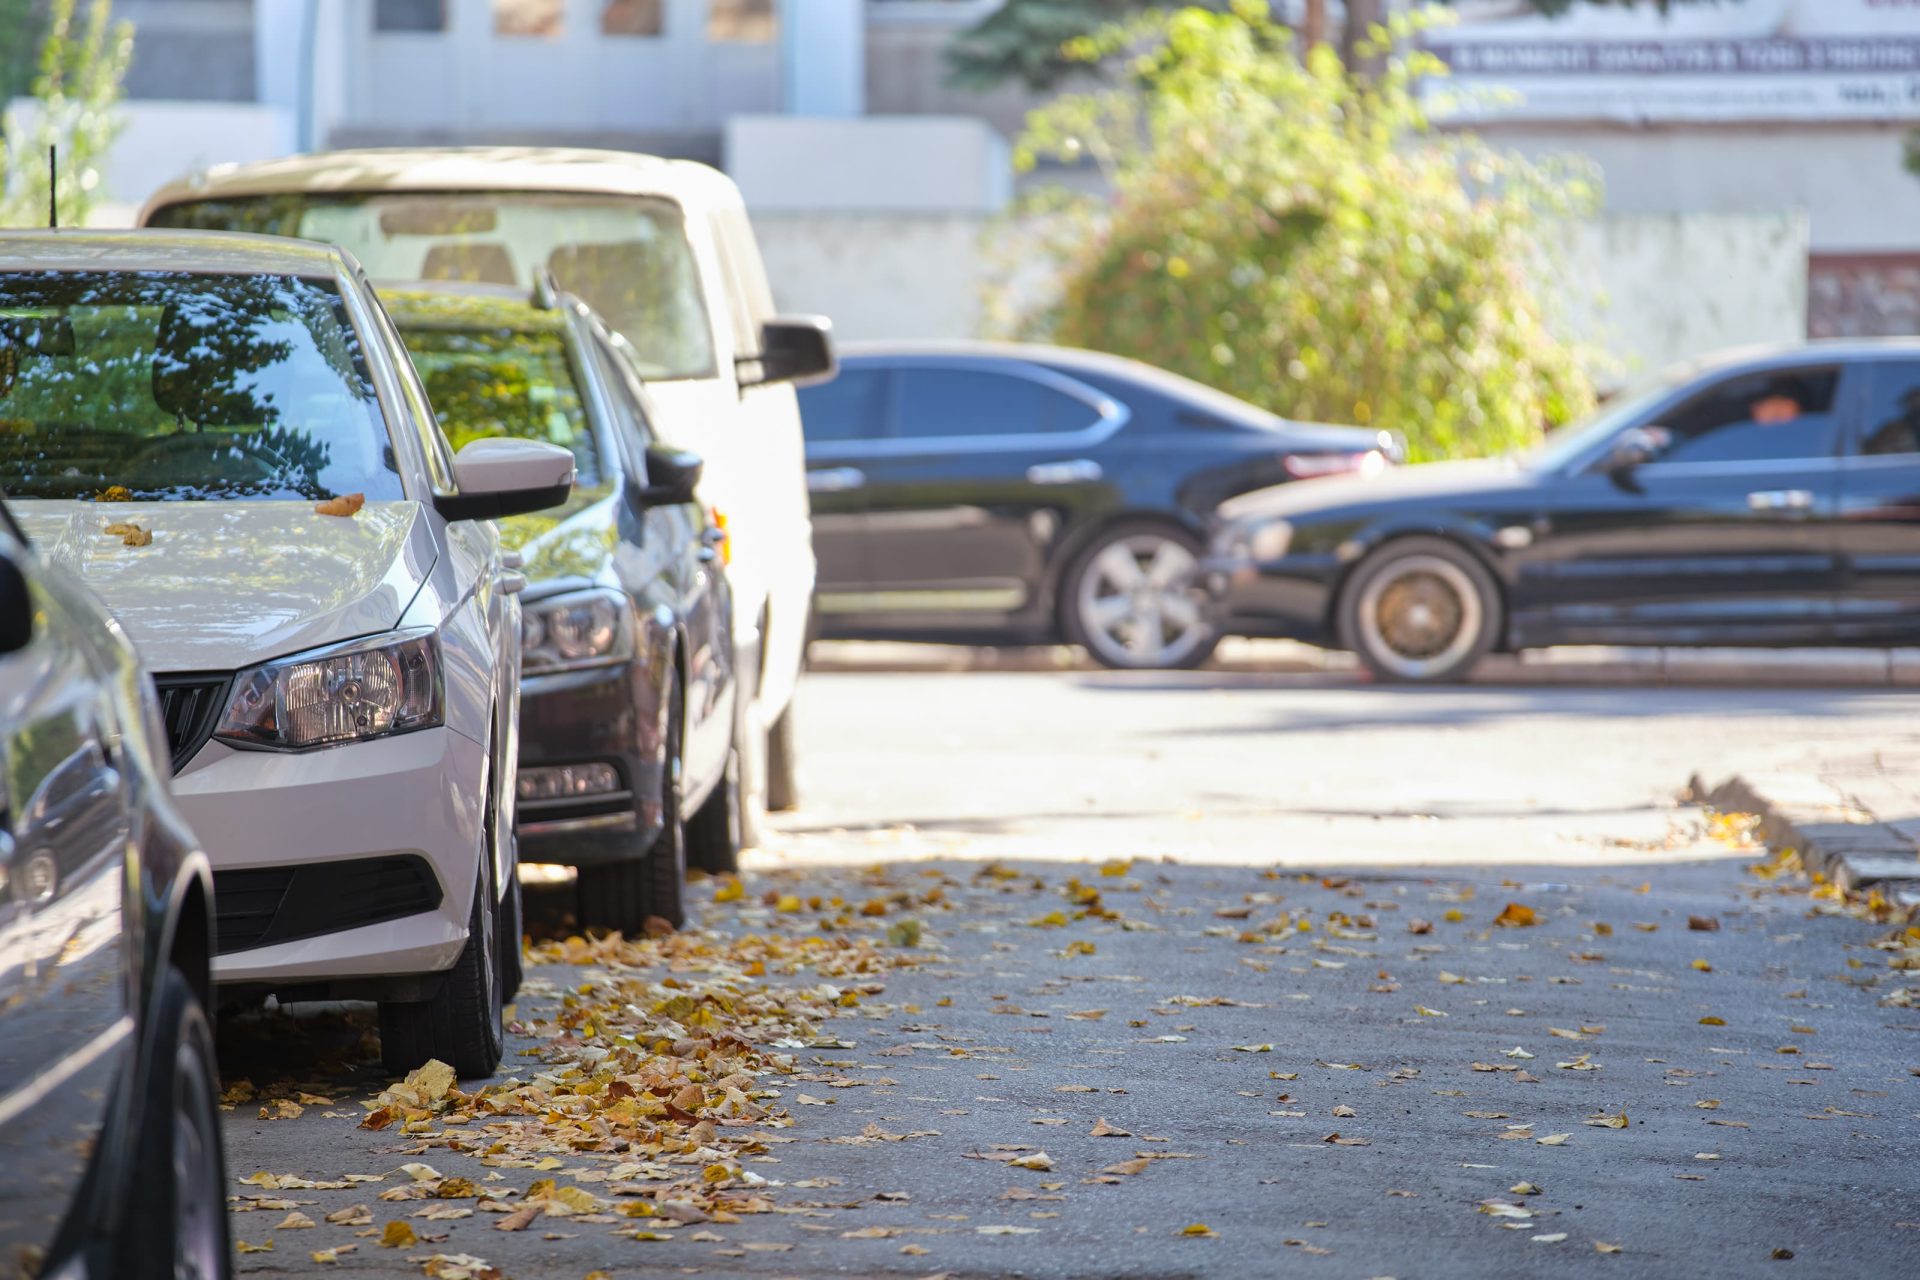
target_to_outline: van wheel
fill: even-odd
[[[687,822],[685,828],[686,856],[688,864],[712,875],[730,874],[737,871],[742,843],[742,813],[741,754],[737,741],[730,747],[721,779],[701,807]]]
[[[664,920],[678,930],[686,921],[684,888],[686,861],[686,846],[679,801],[683,760],[682,713],[677,676],[670,676],[666,692],[669,708],[666,767],[662,771],[662,826],[651,846],[630,859],[577,869],[580,920],[584,927],[613,930],[633,939],[644,936],[650,919]]]
[[[501,913],[494,892],[494,826],[489,798],[487,830],[465,946],[434,997],[424,1001],[380,1001],[379,1009],[382,1062],[388,1073],[401,1076],[436,1058],[449,1064],[462,1080],[488,1076],[498,1068],[504,1050],[502,964],[498,954]]]
[[[798,809],[800,802],[798,764],[796,691],[785,710],[769,729],[767,745],[768,766],[767,771],[766,806],[769,811],[782,812]]]
[[[1502,601],[1491,573],[1472,553],[1452,541],[1431,537],[1410,537],[1393,541],[1362,562],[1341,595],[1338,616],[1339,637],[1381,681],[1437,683],[1464,679],[1496,643],[1504,624]]]
[[[128,1227],[122,1234],[122,1255],[113,1273],[148,1280],[191,1277],[197,1280],[225,1280],[233,1274],[225,1200],[225,1168],[217,1106],[217,1072],[212,1026],[189,982],[170,964],[160,973],[155,994],[153,1055],[139,1113]]]

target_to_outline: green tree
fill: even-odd
[[[40,0],[0,0],[0,107],[13,98],[29,91],[35,68],[35,59],[44,27],[44,16]]]
[[[1037,91],[1054,89],[1093,69],[1093,63],[1067,56],[1063,47],[1108,25],[1166,5],[1166,0],[1005,0],[1004,4],[955,37],[946,54],[951,82],[962,87],[988,89],[1016,80]],[[1513,0],[1516,11],[1532,10],[1557,16],[1580,4],[1654,8],[1665,14],[1674,4],[1740,2],[1736,0]],[[1364,41],[1369,28],[1383,16],[1384,0],[1349,0],[1341,45],[1349,53]],[[1304,27],[1311,32],[1316,21],[1325,26],[1326,0],[1307,0]],[[1228,6],[1220,0],[1204,6],[1221,10]]]
[[[99,166],[121,128],[116,109],[133,49],[132,24],[111,21],[111,0],[92,0],[83,19],[77,12],[80,0],[50,0],[31,93],[39,110],[27,126],[0,142],[0,227],[45,225],[49,194],[48,148],[59,147],[58,215],[62,225],[81,225],[101,194]]]
[[[1016,161],[1097,162],[1110,194],[1044,189],[1023,205],[1054,274],[1047,302],[1011,321],[1017,334],[1141,358],[1297,419],[1349,422],[1403,430],[1417,459],[1488,454],[1522,446],[1589,407],[1593,396],[1580,353],[1552,332],[1553,226],[1598,204],[1592,171],[1571,160],[1540,164],[1492,150],[1471,136],[1431,132],[1415,83],[1444,71],[1431,56],[1410,48],[1416,22],[1396,18],[1387,47],[1364,49],[1378,71],[1358,77],[1324,44],[1299,57],[1292,33],[1268,18],[1264,4],[1243,0],[1228,14],[1194,9],[1140,19],[1078,42],[1071,52],[1088,59],[1134,50],[1128,86],[1063,97],[1032,115]]]

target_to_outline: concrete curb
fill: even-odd
[[[1920,844],[1856,805],[1843,791],[1809,775],[1796,774],[1736,775],[1711,787],[1697,775],[1688,784],[1687,797],[1721,812],[1753,813],[1761,819],[1760,834],[1770,847],[1797,849],[1806,867],[1851,891],[1875,886],[1904,902],[1920,904]]]
[[[1488,657],[1471,680],[1479,685],[1715,686],[1756,684],[1815,687],[1902,687],[1920,685],[1920,649],[1820,648],[1768,649],[1575,646]],[[1108,674],[1079,650],[1066,645],[990,647],[952,646],[885,641],[823,641],[814,643],[809,656],[810,670],[831,672],[929,674],[991,673]],[[1229,638],[1197,679],[1212,674],[1353,678],[1358,665],[1353,656],[1292,642]]]

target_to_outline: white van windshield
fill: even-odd
[[[716,372],[712,331],[681,209],[674,201],[651,197],[523,191],[435,192],[307,192],[189,201],[155,210],[149,226],[254,232],[317,240],[343,246],[357,257],[371,277],[380,281],[451,280],[515,285],[531,289],[542,270],[590,305],[634,346],[646,376],[658,380],[710,377]]]

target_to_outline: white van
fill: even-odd
[[[348,150],[214,169],[168,185],[151,198],[141,215],[142,226],[259,232],[330,242],[349,248],[375,281],[462,280],[534,287],[545,276],[593,306],[624,339],[660,409],[659,434],[705,457],[701,499],[720,513],[731,540],[735,641],[744,678],[758,670],[756,695],[746,701],[741,768],[750,816],[758,799],[776,810],[797,803],[793,700],[804,649],[815,576],[801,426],[793,385],[833,376],[828,322],[818,317],[778,317],[741,194],[729,178],[706,165],[611,151],[514,147]]]

